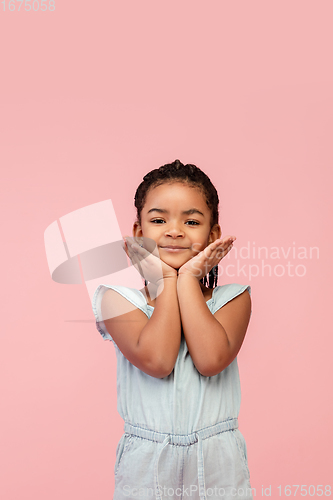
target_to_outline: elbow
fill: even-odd
[[[216,375],[222,371],[224,369],[217,368],[210,366],[207,368],[197,368],[201,375],[205,377],[211,377]]]
[[[163,366],[159,367],[155,367],[152,371],[152,376],[154,376],[156,378],[160,378],[160,379],[168,377],[171,373],[173,369],[171,370],[167,369]]]
[[[154,359],[149,362],[147,362],[146,369],[146,373],[156,378],[164,378],[168,376],[172,373],[174,366],[169,363],[167,363],[165,359],[158,360]]]
[[[163,361],[162,361],[157,368],[158,378],[164,378],[169,376],[172,372],[174,368],[174,364],[172,365]]]
[[[229,361],[225,359],[221,360],[197,367],[198,370],[202,376],[207,377],[211,377],[216,375],[220,373],[230,364],[232,360]]]

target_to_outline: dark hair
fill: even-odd
[[[137,210],[137,221],[141,226],[141,212],[145,204],[147,196],[149,190],[154,188],[162,184],[170,182],[183,182],[200,189],[204,195],[207,205],[211,212],[210,228],[218,223],[219,215],[218,208],[219,200],[217,191],[207,175],[196,166],[192,164],[185,165],[177,159],[173,162],[162,166],[147,173],[138,187],[135,194],[134,203]],[[217,285],[218,273],[218,267],[214,266],[209,273],[208,280],[206,275],[200,280],[205,286],[208,282],[208,288],[213,288]],[[147,285],[146,279],[144,284]]]

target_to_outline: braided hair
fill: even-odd
[[[205,198],[207,205],[211,212],[210,228],[218,223],[219,215],[218,208],[219,200],[217,191],[207,175],[196,166],[192,164],[182,164],[178,158],[173,162],[162,166],[147,173],[138,187],[135,194],[134,203],[137,210],[137,222],[141,225],[141,213],[146,201],[148,191],[162,184],[174,181],[178,181],[186,183],[191,186],[199,188],[202,192]],[[206,286],[208,284],[208,288],[213,288],[217,285],[218,273],[218,266],[216,265],[210,270],[209,274],[203,277],[200,282]],[[144,280],[146,286],[148,282]]]

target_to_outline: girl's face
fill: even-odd
[[[211,212],[207,205],[203,194],[199,189],[180,182],[173,182],[160,185],[148,191],[145,204],[141,213],[141,226],[136,222],[133,227],[133,236],[150,238],[156,243],[161,260],[177,270],[190,259],[196,255],[216,239],[221,237],[221,226],[215,225],[211,230],[210,225]],[[182,247],[177,251],[169,247]]]

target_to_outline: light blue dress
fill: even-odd
[[[178,356],[173,371],[165,378],[155,378],[140,370],[126,359],[106,329],[101,313],[101,304],[103,295],[107,289],[112,288],[141,310],[150,318],[155,308],[148,305],[144,296],[139,290],[122,286],[99,285],[94,294],[92,304],[98,330],[104,338],[114,342],[117,358],[117,409],[124,422],[124,432],[117,446],[115,468],[115,490],[113,500],[134,499],[171,499],[253,500],[247,456],[246,442],[238,427],[241,393],[237,358],[219,374],[209,377],[202,376],[196,368],[189,353],[183,332]],[[251,287],[233,283],[215,287],[211,299],[206,302],[212,314],[247,289],[251,294]]]

